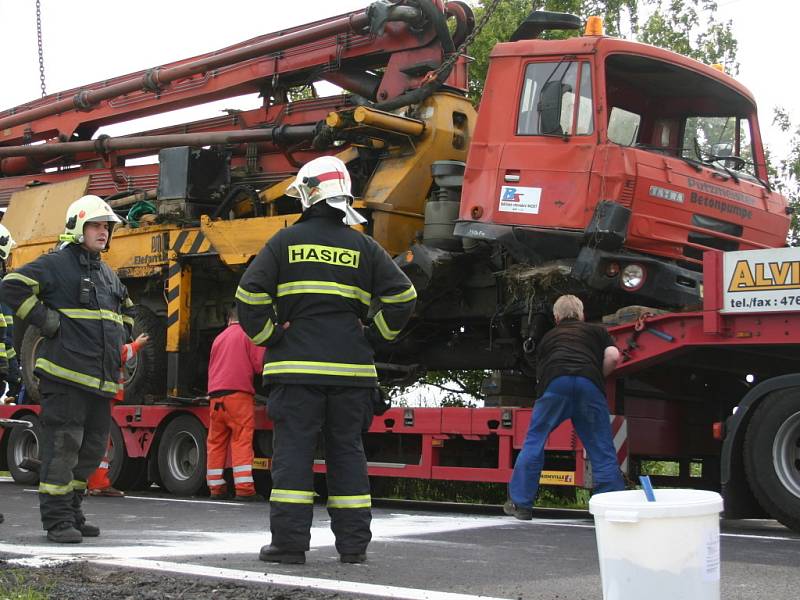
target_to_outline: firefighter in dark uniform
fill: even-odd
[[[106,448],[110,423],[111,401],[119,389],[120,349],[128,337],[126,328],[133,325],[132,304],[123,285],[109,266],[101,261],[100,252],[108,248],[115,224],[121,221],[101,198],[89,195],[76,200],[67,210],[65,232],[60,238],[63,244],[59,250],[42,256],[5,276],[0,286],[0,301],[10,306],[24,323],[38,327],[44,337],[34,365],[42,397],[41,404],[40,474],[39,495],[41,518],[48,540],[61,543],[76,543],[99,534],[99,528],[87,522],[81,508],[88,477],[98,465]]]
[[[361,436],[372,420],[374,399],[378,391],[373,347],[379,340],[394,341],[411,316],[416,300],[416,290],[384,250],[371,238],[348,226],[366,222],[351,206],[350,178],[344,163],[336,157],[320,157],[303,166],[286,194],[300,198],[304,211],[297,223],[272,237],[242,276],[236,296],[241,326],[256,344],[268,346],[263,379],[270,388],[268,411],[274,425],[270,511],[271,544],[260,549],[261,561],[302,564],[309,547],[314,495],[312,466],[319,432],[323,432],[327,470],[328,511],[341,562],[364,563],[371,536],[371,500],[366,461]],[[364,327],[371,304],[376,311],[369,327]]]
[[[13,313],[7,305],[0,303],[0,391],[2,391],[2,382],[5,381],[8,385],[6,395],[16,399],[19,393],[21,384],[19,364],[14,347]],[[7,272],[7,262],[10,257],[11,251],[15,244],[10,232],[4,225],[0,224],[0,278],[5,276]]]

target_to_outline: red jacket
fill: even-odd
[[[265,348],[257,346],[251,341],[238,323],[232,323],[213,341],[210,357],[208,373],[208,394],[225,390],[233,392],[237,391],[254,394],[253,378],[256,374],[261,374],[263,367]]]

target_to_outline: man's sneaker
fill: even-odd
[[[124,497],[125,493],[111,486],[97,489],[88,489],[88,495],[93,496],[120,497]]]
[[[531,507],[523,507],[517,505],[510,499],[505,502],[503,509],[504,513],[509,516],[513,516],[520,520],[532,520],[533,516],[533,512]]]
[[[58,543],[78,543],[82,542],[83,537],[80,531],[73,526],[73,523],[69,522],[61,522],[47,531],[47,540]]]
[[[78,531],[80,532],[83,537],[98,537],[100,534],[100,528],[88,522],[85,522],[77,526]]]
[[[235,495],[235,500],[241,502],[259,502],[262,498],[258,494],[242,495]]]
[[[366,562],[367,558],[366,553],[344,553],[340,555],[340,563],[355,564],[362,563]]]
[[[305,553],[304,551],[286,551],[271,545],[265,545],[260,549],[259,560],[267,562],[273,562],[285,564],[305,564],[306,560]]]

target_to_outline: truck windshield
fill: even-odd
[[[592,88],[591,73],[588,62],[563,61],[530,63],[526,68],[520,101],[517,125],[517,135],[590,135],[593,131]],[[553,86],[560,86],[553,95],[543,91]]]
[[[657,152],[708,165],[723,171],[731,171],[746,178],[755,178],[757,174],[753,157],[751,118],[756,112],[750,100],[722,82],[681,66],[647,57],[621,54],[609,56],[606,61],[606,87],[609,119],[607,133],[609,142]]]

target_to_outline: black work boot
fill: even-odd
[[[100,534],[100,528],[88,522],[84,522],[76,527],[79,530],[83,537],[98,537]]]
[[[259,502],[263,500],[262,496],[257,494],[245,495],[239,495],[237,494],[234,499],[239,502]]]
[[[366,562],[367,558],[366,552],[361,553],[344,553],[340,554],[340,563],[355,564],[362,563]]]
[[[71,522],[64,521],[49,529],[47,533],[47,540],[58,543],[78,543],[82,542],[83,537],[80,531],[74,527],[73,523]]]
[[[271,545],[265,545],[260,549],[259,559],[266,562],[273,562],[285,564],[305,564],[306,560],[304,551],[286,551]]]
[[[523,507],[517,505],[510,499],[505,502],[503,509],[504,513],[509,516],[513,516],[520,520],[532,520],[533,516],[532,507]]]

